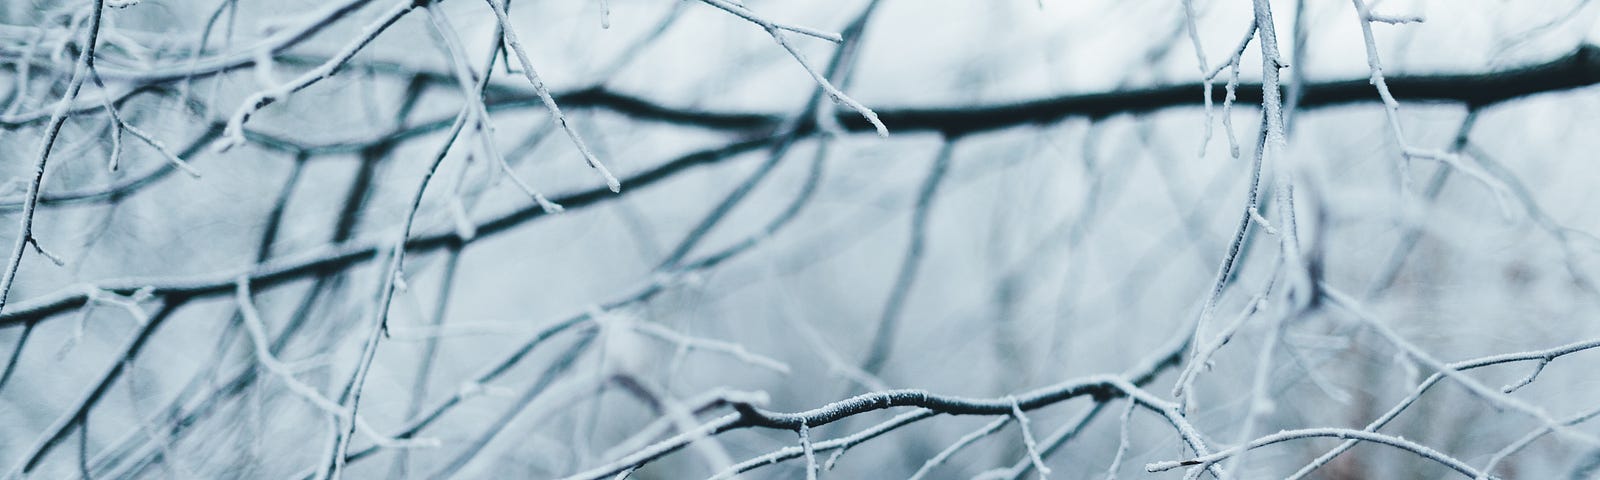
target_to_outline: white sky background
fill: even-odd
[[[1204,118],[1198,108],[1015,128],[962,138],[931,218],[928,248],[885,379],[893,386],[989,397],[1091,374],[1121,372],[1167,339],[1202,299],[1237,216],[1258,112],[1241,104],[1233,117],[1246,158],[1231,160],[1220,122],[1203,159],[1195,155]],[[860,134],[835,142],[820,192],[795,223],[741,259],[618,314],[741,345],[795,367],[786,377],[712,355],[690,354],[664,378],[682,399],[719,386],[769,392],[778,411],[804,410],[861,391],[834,376],[796,322],[806,322],[846,361],[859,363],[903,254],[911,202],[939,143],[934,133],[896,133],[885,139]],[[961,1],[888,0],[872,22],[848,94],[872,108],[978,105],[1198,80],[1194,56],[1177,1]],[[747,155],[635,191],[625,182],[623,199],[539,222],[475,243],[463,257],[449,322],[508,324],[509,332],[445,340],[432,391],[443,395],[535,328],[609,301],[647,281],[660,257],[761,160]],[[1421,222],[1427,234],[1393,294],[1371,305],[1398,330],[1445,360],[1545,347],[1592,336],[1596,303],[1573,287],[1560,250],[1518,207],[1505,217],[1492,191],[1458,174]],[[102,207],[43,209],[40,235],[73,263],[64,269],[30,257],[12,297],[16,302],[97,278],[199,275],[245,266],[291,161],[283,153],[248,147],[194,157],[203,179],[172,177],[109,213]],[[813,81],[760,28],[703,4],[689,4],[682,20],[606,86],[675,107],[782,113],[792,111],[812,93]],[[1392,247],[1401,218],[1392,176],[1399,154],[1378,103],[1301,112],[1288,151],[1320,187],[1331,216],[1326,244],[1328,281],[1358,294]],[[1426,16],[1425,24],[1373,26],[1388,75],[1478,71],[1543,62],[1595,38],[1596,5],[1572,11],[1573,1],[1388,1],[1379,13]],[[1592,88],[1517,100],[1482,112],[1472,139],[1518,176],[1555,222],[1594,232],[1596,99]],[[1280,411],[1257,431],[1323,425],[1360,425],[1398,399],[1413,380],[1380,339],[1321,316],[1289,336],[1299,357],[1279,358]],[[464,473],[549,477],[608,460],[605,450],[651,417],[636,401],[612,390],[600,403],[579,401],[603,364],[591,354],[568,381],[517,419]],[[516,2],[511,13],[540,73],[555,92],[591,85],[613,58],[670,10],[669,1],[610,0],[610,29],[602,29],[599,1]],[[133,326],[103,308],[75,348],[62,349],[76,328],[69,314],[42,324],[21,362],[30,373],[0,395],[0,451],[23,449],[109,358]],[[350,70],[262,111],[250,126],[309,142],[363,138],[385,130],[402,85]],[[257,453],[245,460],[196,459],[195,467],[268,476],[293,475],[320,454],[295,447],[323,442],[321,419],[291,396],[279,394],[262,407],[274,421],[248,427],[249,410],[199,433]],[[1473,465],[1537,424],[1484,406],[1458,390],[1433,394],[1392,431],[1459,456]],[[578,110],[570,118],[619,177],[641,171],[682,153],[728,142],[729,135]],[[166,401],[208,357],[231,304],[221,299],[191,305],[140,358],[144,409]],[[337,385],[357,358],[359,330],[342,323],[365,314],[376,271],[355,268],[347,296],[316,312],[316,338],[296,344],[287,358],[321,364],[305,377],[315,385]],[[1348,1],[1309,0],[1309,58],[1286,60],[1313,81],[1366,77],[1367,65],[1357,20]],[[1264,331],[1259,322],[1224,349],[1203,379],[1196,422],[1223,442],[1233,442]],[[357,162],[343,156],[313,161],[289,206],[279,256],[319,249]],[[909,474],[926,458],[990,419],[964,418],[921,424],[846,453],[834,475]],[[709,253],[762,227],[798,190],[817,144],[797,145],[776,172],[696,252]],[[383,168],[359,238],[392,234],[438,134],[401,146]],[[362,410],[381,426],[401,423],[420,342],[399,341],[379,352]],[[594,188],[601,182],[557,131],[516,168],[522,177],[552,195]],[[1559,360],[1521,395],[1560,416],[1591,407],[1597,381],[1577,357]],[[446,66],[418,11],[359,57],[439,70]],[[1107,413],[1050,462],[1062,479],[1101,474],[1116,444],[1116,415]],[[1249,1],[1199,1],[1198,25],[1208,61],[1222,62],[1250,22]],[[150,0],[107,18],[128,30],[197,32],[212,6]],[[837,32],[856,14],[862,2],[751,1],[745,4],[771,19]],[[416,454],[417,462],[440,461],[510,405],[510,398],[491,395],[464,406],[433,434],[448,447]],[[1460,121],[1462,108],[1409,103],[1400,98],[1409,143],[1427,148],[1446,148]],[[396,297],[393,322],[418,325],[432,312],[441,257],[427,253],[408,267],[411,290]],[[1260,234],[1216,318],[1231,319],[1265,279],[1276,239]],[[1169,427],[1140,413],[1125,476],[1178,453]],[[1021,449],[1013,426],[945,467],[952,478],[1012,463]],[[494,18],[480,1],[443,4],[477,66]],[[141,109],[136,120],[173,146],[189,141],[196,121],[164,99]],[[1561,474],[1584,452],[1574,442],[1517,456],[1524,479]],[[238,20],[242,45],[260,23],[290,19],[322,2],[245,2]],[[244,70],[196,87],[225,116],[260,85]],[[498,144],[508,151],[546,118],[538,107],[495,113]],[[1371,472],[1431,476],[1443,471],[1385,449],[1355,450]],[[736,432],[722,442],[736,461],[794,443],[784,432]],[[1250,457],[1254,468],[1287,473],[1328,444],[1284,445]],[[62,186],[98,184],[110,179],[96,150],[93,162],[60,161],[50,177]],[[94,420],[100,446],[134,427],[137,409],[121,397]],[[0,176],[17,175],[37,131],[0,132]],[[640,478],[680,478],[708,474],[697,454],[686,452],[640,471]],[[472,211],[479,219],[528,204],[521,192],[500,180]],[[666,371],[675,353],[661,346],[607,354],[606,361]],[[269,325],[282,325],[305,285],[258,294]],[[461,106],[454,90],[442,89],[422,101],[414,118],[448,118]],[[449,229],[442,188],[433,188],[419,215],[419,231]],[[1293,52],[1294,3],[1274,4],[1281,49]],[[593,404],[607,414],[585,447],[569,447]],[[832,48],[824,41],[789,35],[814,65],[825,65]],[[1056,427],[1084,404],[1037,412],[1036,436]],[[318,38],[348,39],[377,8],[369,8]],[[1081,241],[1064,241],[1097,187],[1100,191]],[[1008,278],[1022,285],[1008,311],[996,304],[997,287]],[[1495,387],[1526,374],[1521,365],[1482,374]],[[438,185],[454,184],[468,139],[443,170]],[[1259,52],[1253,44],[1244,55],[1244,80],[1259,78]],[[1338,400],[1301,371],[1307,364],[1348,399]],[[503,387],[517,392],[541,370],[527,366]],[[870,423],[861,419],[816,430],[835,437]],[[389,460],[361,463],[352,474],[382,476]],[[54,453],[50,472],[72,472],[69,450]],[[1188,207],[1207,236],[1181,236]],[[294,53],[326,54],[342,41],[324,39]],[[1580,243],[1578,267],[1594,270],[1594,245]],[[1517,42],[1523,34],[1571,11],[1571,20]],[[792,463],[753,476],[785,478],[801,473]],[[26,16],[15,2],[0,9],[9,23]],[[1425,180],[1437,164],[1418,160],[1413,176]],[[496,71],[498,84],[525,86],[523,79]],[[74,125],[67,135],[80,141],[95,131]],[[1153,65],[1145,53],[1175,41]],[[468,184],[499,177],[473,169]],[[13,240],[8,211],[0,240]],[[91,240],[103,220],[109,240]],[[1165,395],[1170,379],[1149,388]],[[156,164],[147,154],[129,166]],[[1005,310],[1015,323],[996,327]]]

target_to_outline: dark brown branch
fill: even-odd
[[[1110,93],[1066,96],[998,106],[908,109],[879,109],[880,117],[898,131],[922,129],[961,133],[1051,121],[1068,116],[1142,112],[1200,102],[1199,85],[1182,85]],[[1393,76],[1388,79],[1391,91],[1406,100],[1456,101],[1475,106],[1488,105],[1522,96],[1581,87],[1600,82],[1600,48],[1586,46],[1552,62],[1491,74],[1468,74]],[[777,117],[759,114],[719,114],[671,109],[642,100],[596,91],[573,93],[562,102],[592,106],[609,106],[636,113],[670,115],[674,122],[693,122],[721,126],[749,123],[751,128],[760,128]],[[371,259],[376,252],[376,245],[362,243],[338,247],[313,257],[265,263],[251,273],[256,284],[270,285],[314,273],[340,269]],[[768,138],[757,138],[687,155],[625,180],[636,187],[652,184],[696,165],[717,163],[768,143]],[[146,285],[155,285],[157,294],[210,295],[226,293],[232,284],[232,274],[211,278],[180,280],[114,280],[100,283],[101,288],[127,294]],[[0,315],[0,326],[14,325],[82,306],[87,296],[77,289],[24,302]],[[1301,108],[1313,108],[1374,100],[1366,80],[1347,80],[1307,85]],[[490,220],[479,227],[481,236],[491,235],[544,215],[537,207],[530,207]],[[457,240],[452,233],[435,233],[416,237],[407,243],[408,250],[423,251],[441,248]],[[592,189],[556,200],[562,204],[575,209],[603,201],[610,193],[603,189]],[[867,130],[871,126],[851,115],[841,114],[840,123],[853,130]],[[1240,101],[1259,100],[1260,86],[1244,85],[1238,91]]]
[[[936,131],[954,135],[995,130],[1023,125],[1051,123],[1069,117],[1096,117],[1153,112],[1169,108],[1202,105],[1204,88],[1200,82],[1097,93],[1064,95],[993,105],[876,108],[879,118],[895,132]],[[1385,77],[1391,92],[1404,102],[1454,102],[1477,108],[1531,95],[1584,87],[1600,83],[1600,47],[1585,45],[1562,57],[1544,63],[1491,73],[1417,74]],[[575,108],[600,108],[638,118],[712,129],[746,131],[770,131],[782,123],[783,116],[773,113],[697,110],[667,106],[641,97],[594,87],[557,95],[557,102]],[[1310,109],[1380,101],[1366,77],[1306,84],[1297,108]],[[491,107],[509,105],[535,106],[538,99],[520,89],[491,88],[487,100]],[[1260,83],[1246,83],[1238,86],[1236,103],[1258,104],[1263,96]],[[873,131],[872,125],[853,112],[840,112],[836,118],[847,129],[854,132]],[[1221,101],[1224,93],[1219,89],[1213,92],[1215,101]],[[804,128],[808,133],[815,125]]]
[[[931,108],[880,108],[876,110],[883,121],[894,131],[933,130],[953,134],[987,131],[1021,125],[1049,123],[1072,116],[1104,117],[1119,114],[1136,114],[1174,107],[1199,104],[1204,100],[1203,85],[1197,83],[1104,93],[1069,95],[991,106]],[[1600,83],[1600,47],[1585,45],[1565,56],[1545,63],[1492,73],[1398,75],[1386,77],[1390,91],[1403,102],[1457,102],[1472,107],[1481,107],[1540,93],[1568,90]],[[1367,78],[1309,83],[1297,108],[1306,109],[1379,101]],[[1262,86],[1258,84],[1240,84],[1236,102],[1260,103]],[[860,119],[841,114],[839,121],[852,131],[870,131],[872,127]]]
[[[794,413],[777,413],[739,402],[734,405],[736,412],[708,421],[697,428],[664,440],[616,461],[567,478],[600,479],[648,463],[682,448],[697,440],[734,430],[753,428],[797,430],[802,426],[821,426],[867,412],[903,407],[919,407],[933,413],[949,415],[1012,415],[1015,408],[1026,411],[1050,406],[1077,397],[1091,397],[1099,401],[1126,396],[1140,405],[1165,417],[1179,432],[1189,446],[1197,451],[1208,450],[1190,424],[1177,413],[1175,405],[1160,399],[1118,376],[1101,375],[1064,382],[1018,395],[1001,398],[980,399],[940,395],[921,390],[894,390],[862,394],[812,410]]]
[[[1204,101],[1203,84],[1192,83],[1083,94],[1071,94],[990,105],[886,107],[875,109],[881,120],[896,132],[937,131],[955,135],[1052,122],[1075,116],[1099,117],[1152,112],[1170,108],[1201,105]],[[1454,102],[1477,108],[1536,94],[1569,90],[1600,83],[1600,47],[1585,45],[1562,57],[1546,62],[1498,72],[1394,75],[1385,77],[1391,92],[1403,102]],[[639,119],[718,130],[770,133],[782,123],[784,117],[778,113],[702,110],[666,105],[646,98],[599,87],[589,87],[554,95],[555,100],[566,107],[602,109]],[[1306,84],[1298,108],[1310,109],[1379,101],[1366,77]],[[485,101],[490,110],[529,108],[542,105],[536,96],[522,88],[492,85],[487,89]],[[1260,83],[1239,84],[1236,103],[1260,103],[1262,91]],[[837,119],[848,131],[870,131],[873,127],[853,112],[840,112]],[[433,82],[454,82],[446,73],[406,71],[396,65],[378,69],[418,76]],[[412,136],[449,127],[448,119],[417,125],[395,135]],[[307,147],[340,152],[358,150],[363,146],[343,143]],[[804,125],[801,133],[813,133],[816,125]],[[285,63],[312,62],[306,59],[285,59]],[[1214,100],[1220,101],[1224,93],[1216,88]]]

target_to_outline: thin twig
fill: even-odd
[[[224,136],[225,140],[216,147],[220,151],[225,151],[234,147],[243,145],[246,141],[243,131],[244,124],[258,110],[292,94],[333,76],[338,70],[349,62],[361,51],[396,22],[422,4],[412,0],[397,1],[376,20],[366,25],[358,36],[327,61],[317,67],[286,83],[255,93],[245,100],[243,105],[230,117]],[[273,50],[260,48],[258,58],[270,60]]]
[[[0,313],[3,313],[27,245],[33,238],[33,227],[35,214],[47,165],[59,134],[68,117],[69,111],[84,82],[87,71],[93,68],[95,46],[99,37],[104,4],[104,0],[95,0],[85,35],[86,39],[72,70],[65,92],[56,105],[38,147],[33,164],[32,176],[24,195],[24,203],[20,218],[20,225],[4,271],[0,273]]]
[[[504,36],[505,43],[516,55],[521,67],[521,72],[532,86],[557,124],[566,132],[573,143],[578,149],[590,167],[594,169],[602,176],[612,193],[621,193],[621,183],[594,154],[578,133],[570,124],[535,69],[524,48],[519,40],[502,4],[496,2],[501,0],[485,0],[494,11]]]

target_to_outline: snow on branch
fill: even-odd
[[[350,41],[334,56],[315,68],[288,82],[274,86],[264,85],[265,89],[250,96],[228,121],[223,142],[216,147],[220,152],[245,144],[246,140],[243,130],[244,125],[254,113],[264,107],[332,76],[402,17],[421,4],[412,0],[402,0],[395,3],[374,21],[366,25],[360,34]],[[267,44],[255,49],[256,63],[259,72],[269,68],[275,45]],[[312,30],[311,26],[324,25],[346,14],[348,10],[339,9],[328,12],[328,17],[317,17],[307,23],[306,31]]]
[[[572,479],[601,479],[650,462],[693,443],[732,430],[755,428],[790,430],[825,425],[868,412],[901,407],[920,407],[893,420],[894,428],[937,414],[954,415],[984,415],[1017,417],[1019,413],[1055,404],[1076,397],[1112,398],[1126,397],[1161,416],[1175,428],[1187,446],[1201,455],[1208,455],[1210,450],[1194,426],[1178,412],[1176,405],[1158,398],[1120,377],[1112,376],[1092,376],[1057,384],[1017,395],[990,399],[967,398],[939,395],[920,390],[891,390],[863,394],[810,410],[792,413],[773,412],[753,405],[734,403],[734,413],[720,416],[612,462],[568,477]],[[837,448],[845,442],[815,442],[812,447],[816,452]],[[767,464],[786,456],[776,452],[763,458]],[[1210,469],[1222,475],[1220,466],[1210,465]],[[801,456],[805,455],[801,447],[792,447]]]
[[[1229,448],[1215,453],[1186,460],[1151,463],[1146,466],[1146,471],[1154,473],[1184,467],[1213,465],[1218,462],[1241,454],[1247,451],[1279,443],[1310,438],[1335,438],[1352,440],[1389,446],[1412,453],[1420,457],[1443,465],[1469,478],[1480,478],[1480,472],[1460,460],[1423,445],[1402,438],[1358,430],[1334,428],[1314,428],[1284,431],[1258,438],[1246,444]]]

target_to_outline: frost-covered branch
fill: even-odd
[[[95,46],[99,38],[104,7],[104,0],[96,0],[88,14],[89,20],[85,35],[86,39],[71,72],[62,98],[56,102],[49,123],[40,139],[32,166],[31,176],[23,196],[23,206],[20,214],[19,227],[3,271],[0,271],[0,313],[4,313],[8,298],[15,281],[27,245],[35,241],[33,229],[36,211],[48,162],[62,128],[69,117],[70,107],[77,96],[89,72],[94,66]]]
[[[413,0],[403,0],[397,2],[371,23],[366,26],[360,34],[326,62],[290,81],[253,94],[231,117],[224,135],[224,140],[217,148],[224,151],[247,142],[243,133],[243,126],[256,111],[289,95],[331,77],[380,35],[420,4]],[[256,53],[259,58],[271,59],[272,52],[264,50]],[[257,68],[264,67],[258,59]],[[328,22],[324,19],[312,23]]]
[[[1416,386],[1410,394],[1366,426],[1362,431],[1375,432],[1384,427],[1420,400],[1422,395],[1447,377],[1446,370],[1459,372],[1503,364],[1533,361],[1543,364],[1566,355],[1600,348],[1600,339],[1591,339],[1541,350],[1493,355],[1476,359],[1454,362],[1446,365],[1447,369],[1432,374]],[[1295,479],[1304,478],[1312,472],[1324,466],[1334,458],[1355,446],[1357,440],[1348,440],[1335,448],[1319,456],[1288,478]]]
[[[439,446],[438,440],[422,438],[414,439],[396,439],[381,434],[363,418],[355,415],[353,410],[340,405],[322,394],[313,387],[302,382],[296,378],[293,368],[279,360],[272,354],[264,325],[253,303],[248,280],[241,277],[237,283],[236,296],[245,329],[248,334],[258,362],[270,373],[279,378],[290,391],[303,398],[309,403],[341,421],[353,421],[354,427],[373,439],[376,445],[387,448],[428,447]]]
[[[868,412],[899,407],[918,407],[937,414],[1008,416],[1024,411],[1040,408],[1081,396],[1112,398],[1125,397],[1162,416],[1177,430],[1187,446],[1203,455],[1208,455],[1209,449],[1196,430],[1177,410],[1176,405],[1158,398],[1120,377],[1110,376],[1094,376],[1067,382],[1004,398],[980,399],[938,395],[919,390],[895,390],[863,394],[811,410],[793,413],[774,412],[746,404],[734,404],[735,412],[721,416],[608,464],[574,475],[568,478],[596,479],[604,478],[652,461],[700,440],[732,430],[751,428],[777,429],[796,431],[802,426],[820,426]],[[814,450],[821,451],[830,446],[821,442],[813,444]]]
[[[517,56],[521,72],[533,88],[556,123],[563,129],[589,165],[601,175],[609,189],[614,193],[621,192],[621,183],[599,160],[568,121],[535,69],[525,49],[519,40],[507,16],[504,0],[485,0],[494,12],[498,20],[498,27],[504,37],[505,43]],[[481,113],[483,119],[487,122],[487,113]],[[489,72],[485,71],[486,78]]]
[[[1460,460],[1423,445],[1398,437],[1357,430],[1333,428],[1316,428],[1284,431],[1258,438],[1246,444],[1226,449],[1213,454],[1200,456],[1189,460],[1160,462],[1148,464],[1145,469],[1150,472],[1161,472],[1181,467],[1210,465],[1245,452],[1266,446],[1289,441],[1311,438],[1338,438],[1384,445],[1407,451],[1420,457],[1443,465],[1467,477],[1476,479],[1480,476],[1480,472]]]

